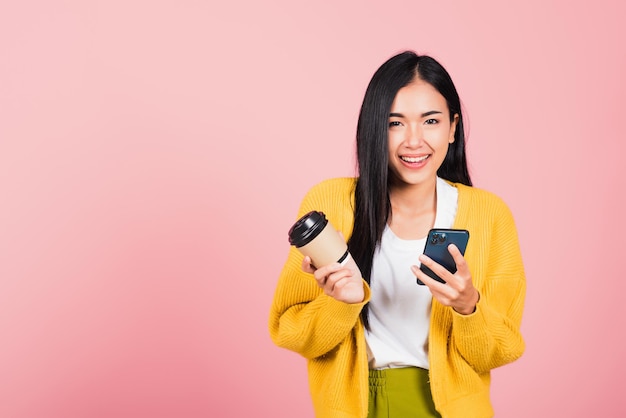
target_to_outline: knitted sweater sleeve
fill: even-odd
[[[359,320],[360,313],[370,296],[368,285],[364,282],[365,298],[361,304],[346,304],[324,294],[312,275],[302,271],[301,265],[303,257],[301,253],[292,247],[289,252],[287,260],[280,274],[270,312],[269,327],[270,335],[275,344],[296,352],[309,359],[315,358],[328,353],[348,336]],[[337,187],[337,183],[327,181],[311,189],[304,199],[298,213],[298,218],[312,210],[322,210],[335,228],[341,230],[345,238],[349,237],[352,227],[352,222],[346,214],[351,212],[344,191],[345,187]]]
[[[470,254],[466,253],[468,263],[472,272],[473,280],[480,293],[480,300],[474,313],[466,316],[453,312],[452,337],[454,346],[465,360],[479,373],[485,373],[492,369],[514,361],[522,355],[525,345],[520,330],[526,287],[525,276],[516,229],[511,212],[505,204],[498,198],[491,196],[478,212],[482,219],[476,222],[470,221],[475,237],[469,238],[475,244]]]

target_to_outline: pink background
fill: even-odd
[[[493,399],[498,417],[618,417],[626,414],[623,384],[625,374],[623,246],[625,173],[624,100],[626,96],[625,7],[619,0],[586,2],[531,0],[513,3],[492,0],[433,2],[402,1],[248,2],[156,1],[4,1],[0,8],[0,418],[141,417],[312,417],[303,358],[272,345],[267,332],[268,313],[277,277],[288,251],[286,234],[305,191],[320,179],[354,174],[354,134],[358,110],[368,80],[383,60],[406,48],[433,55],[447,67],[456,82],[469,119],[469,156],[475,184],[501,195],[513,209],[518,225],[528,278],[528,294],[523,327],[528,351],[518,362],[494,371]]]

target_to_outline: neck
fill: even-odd
[[[396,236],[403,239],[420,239],[425,237],[429,230],[433,227],[437,213],[437,181],[434,179],[426,184],[414,185],[398,185],[390,188],[389,194],[389,198],[391,202],[391,212],[389,215],[389,226]]]
[[[431,211],[436,209],[436,178],[427,183],[416,185],[391,185],[389,194],[392,210],[400,210],[404,212],[408,211],[416,213],[422,213],[426,211]]]
[[[434,224],[436,217],[436,179],[427,184],[413,185],[398,185],[390,187],[390,195],[391,211],[388,222],[389,226],[396,236],[402,239],[420,239],[425,237]]]

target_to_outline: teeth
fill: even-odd
[[[401,156],[400,158],[405,161],[411,163],[417,163],[422,161],[429,157],[428,156],[427,154],[426,156],[418,157],[411,157]]]

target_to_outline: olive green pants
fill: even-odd
[[[405,368],[395,368],[369,371],[369,407],[368,418],[426,418],[435,417],[440,418],[441,416],[435,409],[430,388],[428,370],[415,367],[407,367]]]

